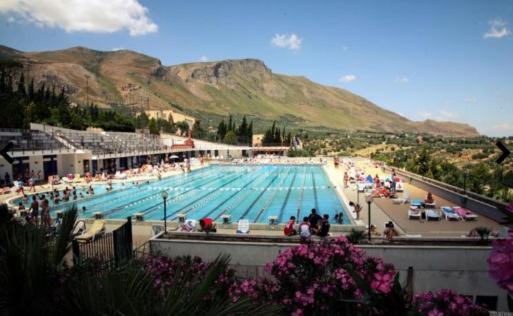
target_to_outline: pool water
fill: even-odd
[[[349,218],[327,176],[321,166],[317,165],[214,165],[185,174],[181,174],[157,181],[139,184],[130,183],[114,185],[112,192],[107,192],[105,185],[94,185],[95,195],[89,198],[85,193],[85,188],[79,190],[86,197],[76,200],[80,217],[89,218],[96,212],[103,212],[106,219],[119,219],[143,212],[145,220],[164,220],[164,208],[161,192],[166,189],[169,194],[167,201],[167,220],[174,220],[181,214],[190,219],[209,217],[221,223],[223,214],[229,214],[233,223],[241,219],[248,219],[253,223],[268,223],[268,216],[276,216],[279,223],[287,222],[290,216],[302,217],[307,216],[312,208],[316,208],[319,214],[329,214],[332,223],[336,212],[344,212],[344,223],[349,223]],[[64,210],[74,202],[55,204],[50,201],[52,215],[58,210]],[[31,197],[25,206],[30,205]]]

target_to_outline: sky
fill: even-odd
[[[164,65],[235,58],[259,58],[276,73],[304,76],[316,82],[349,90],[383,107],[413,120],[433,119],[468,123],[477,128],[480,133],[493,136],[513,135],[513,0],[415,1],[228,1],[84,0],[0,0],[0,44],[24,51],[52,50],[80,46],[101,50],[131,49],[160,59]]]

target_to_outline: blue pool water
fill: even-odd
[[[278,222],[284,223],[293,215],[297,217],[300,208],[299,217],[307,216],[312,208],[316,208],[319,214],[329,214],[332,222],[335,212],[344,212],[344,223],[350,223],[349,218],[323,169],[318,165],[213,165],[190,173],[173,176],[162,180],[137,185],[132,183],[115,184],[112,192],[107,192],[104,185],[95,186],[95,195],[87,198],[84,189],[79,189],[86,197],[79,198],[76,202],[79,209],[80,217],[89,218],[96,212],[103,212],[106,219],[116,219],[125,218],[139,212],[144,214],[145,220],[164,220],[163,201],[161,195],[162,190],[167,190],[169,194],[167,201],[167,220],[175,220],[180,213],[185,214],[186,218],[195,219],[210,217],[220,222],[223,214],[231,214],[231,221],[235,222],[242,218],[248,219],[253,223],[268,223],[268,216],[277,216]],[[51,201],[52,213],[58,210],[65,210],[72,202],[54,205]],[[86,206],[85,212],[81,211]]]

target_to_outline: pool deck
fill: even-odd
[[[394,204],[392,199],[382,198],[375,198],[371,206],[371,223],[375,224],[380,232],[382,231],[386,222],[392,220],[400,234],[411,235],[422,235],[422,237],[461,237],[466,235],[473,229],[479,226],[483,226],[488,228],[493,231],[497,230],[502,226],[495,221],[480,215],[475,221],[450,221],[443,219],[439,221],[428,221],[415,219],[409,220],[407,214],[410,204],[406,203],[402,205]],[[382,172],[381,168],[375,168],[368,160],[358,159],[353,159],[356,169],[364,170],[365,174],[377,175],[381,176],[390,174]],[[403,181],[404,189],[410,193],[409,199],[419,199],[424,200],[428,192]],[[336,182],[337,186],[343,186],[343,176],[345,168],[342,164],[338,169],[333,166],[326,167],[332,173],[340,180]],[[364,193],[360,193],[360,205],[362,205],[362,212],[360,212],[360,218],[367,226],[368,222],[368,211]],[[353,202],[357,202],[357,193],[355,185],[349,185],[348,188],[343,189],[344,195]],[[452,207],[457,205],[438,196],[433,195],[438,210],[442,206],[448,206]]]
[[[392,199],[380,198],[375,198],[371,206],[371,223],[377,226],[379,232],[382,232],[385,223],[391,220],[396,224],[397,231],[402,235],[408,237],[452,237],[464,237],[471,230],[479,226],[487,227],[493,231],[499,229],[500,225],[496,222],[483,216],[474,221],[448,221],[444,219],[437,221],[431,221],[409,220],[407,214],[409,204],[400,205],[392,203]],[[328,162],[324,167],[328,177],[335,187],[336,191],[349,213],[348,201],[357,202],[358,195],[354,184],[343,189],[343,175],[346,168],[343,163],[336,169],[331,158]],[[134,221],[133,230],[135,245],[145,243],[152,235],[152,223],[138,223]],[[377,175],[385,175],[380,168],[375,168],[369,160],[361,159],[352,159],[357,169],[363,170],[366,174]],[[352,219],[354,227],[358,226],[362,228],[368,225],[368,212],[364,193],[360,193],[359,197],[362,208],[359,220]],[[252,229],[250,235],[283,236],[282,228],[278,226],[273,229],[269,226],[263,224],[257,229]],[[405,190],[410,192],[410,199],[418,198],[423,200],[427,193],[426,191],[407,183],[403,182]],[[129,178],[125,180],[113,180],[112,183],[150,180],[156,180],[157,176],[150,174],[146,174]],[[218,232],[224,234],[235,234],[236,230],[233,225],[229,227],[221,224],[218,228]],[[437,206],[455,206],[455,204],[434,195]],[[14,193],[0,195],[0,202],[6,202],[21,195]],[[350,227],[341,228],[333,224],[332,237],[342,234],[341,230],[348,231]],[[183,173],[179,169],[160,173],[164,178]],[[57,185],[52,188],[62,189],[67,186],[78,185],[86,185],[84,180],[74,183]],[[51,186],[47,184],[35,186],[37,193],[51,190]],[[107,231],[119,226],[120,221],[107,221]],[[208,163],[202,166],[195,166],[191,169],[196,170],[208,166]],[[95,181],[91,184],[105,184],[107,181]],[[290,163],[293,159],[288,158],[280,161]],[[26,187],[25,193],[30,194],[28,187]]]

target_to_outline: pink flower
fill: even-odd
[[[443,313],[439,311],[435,308],[435,309],[429,312],[428,315],[429,316],[444,316],[444,313]]]
[[[390,292],[393,285],[395,274],[394,272],[389,272],[385,273],[379,272],[374,274],[374,279],[371,284],[372,289],[376,291],[381,292],[385,294],[387,294]]]
[[[513,294],[513,239],[511,235],[508,239],[494,241],[492,250],[488,259],[489,269],[489,273],[491,277],[495,279],[500,287],[506,290],[511,294]]]

